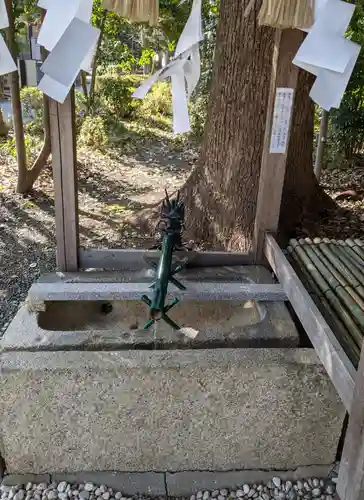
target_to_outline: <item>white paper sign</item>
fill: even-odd
[[[279,153],[283,154],[286,153],[287,149],[293,102],[294,89],[290,88],[277,88],[274,109],[270,146],[269,153]]]

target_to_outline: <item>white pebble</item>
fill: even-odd
[[[65,481],[63,481],[59,483],[57,487],[58,492],[62,493],[65,492],[65,491],[67,487],[67,482]]]
[[[313,485],[315,488],[319,487],[320,483],[320,481],[316,478],[315,477],[312,481]]]
[[[102,493],[105,493],[107,490],[106,486],[104,485],[100,485],[99,488]]]
[[[210,496],[210,495],[209,491],[205,491],[203,494],[203,500],[208,500]]]
[[[272,480],[273,484],[278,488],[282,487],[281,486],[281,479],[278,477],[273,477]]]
[[[37,489],[38,491],[42,491],[47,489],[47,484],[45,483],[41,483],[37,485]]]
[[[27,490],[25,491],[28,491],[32,489],[33,488],[33,484],[30,482],[28,482],[25,489]]]
[[[218,497],[219,493],[219,490],[214,490],[211,495],[214,499],[215,498]]]
[[[59,492],[58,495],[59,500],[67,500],[68,498],[68,493],[66,492]]]
[[[265,493],[263,493],[262,496],[263,500],[270,500],[270,498],[269,494]]]
[[[326,493],[330,495],[332,495],[333,494],[335,490],[334,485],[330,484],[328,484],[326,489]]]
[[[98,488],[95,490],[95,494],[97,497],[102,495],[102,492],[100,488]]]
[[[196,496],[194,495],[193,494],[190,498],[190,500],[196,500]]]
[[[22,489],[18,491],[14,496],[14,500],[23,500],[25,496],[25,494],[24,489],[23,491]]]
[[[248,498],[249,498],[253,497],[255,493],[256,493],[254,489],[253,488],[251,489],[250,490],[248,494]]]
[[[90,492],[84,489],[80,492],[79,497],[84,500],[88,500],[90,495]]]
[[[242,489],[243,489],[244,494],[246,495],[248,494],[250,490],[250,486],[248,484],[244,484]]]
[[[226,496],[228,495],[228,493],[227,489],[221,489],[220,492],[221,495]]]
[[[120,492],[116,492],[115,494],[115,498],[116,500],[120,500],[122,497],[122,493]]]
[[[85,490],[90,492],[92,491],[94,487],[93,483],[89,482],[85,484],[85,488],[84,488]]]
[[[203,495],[203,492],[202,491],[198,491],[197,496],[197,500],[202,499]]]
[[[50,490],[47,494],[47,499],[50,500],[56,500],[58,497],[58,493],[54,490]]]
[[[236,492],[236,496],[239,498],[240,498],[244,496],[244,492],[240,489],[239,488]]]
[[[235,491],[231,491],[229,495],[229,498],[235,499],[236,497],[236,493]]]
[[[312,491],[312,495],[315,497],[317,497],[321,495],[321,489],[319,488],[314,488]]]
[[[104,494],[103,492],[102,498],[105,500],[109,500],[110,498],[110,494],[107,490]]]
[[[226,500],[226,497],[222,495],[220,495],[216,498],[219,500]]]

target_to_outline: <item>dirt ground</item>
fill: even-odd
[[[190,145],[171,144],[166,138],[147,138],[110,150],[105,154],[82,150],[78,152],[80,232],[81,246],[118,248],[135,247],[150,247],[154,241],[149,235],[139,234],[125,219],[142,208],[153,207],[163,197],[165,188],[172,192],[182,184],[188,176],[198,155],[198,150]],[[32,282],[42,273],[53,270],[55,266],[54,194],[50,165],[45,169],[30,196],[24,197],[13,193],[16,182],[16,164],[13,158],[0,151],[0,336],[13,316]],[[328,216],[324,223],[300,228],[299,234],[303,236],[327,236],[333,238],[364,237],[364,167],[344,171],[329,170],[323,173],[322,183],[328,193],[334,198],[345,190],[354,190],[357,196],[348,195],[338,201],[339,209]]]

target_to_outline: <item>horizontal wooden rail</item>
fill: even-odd
[[[159,257],[159,252],[147,250],[99,249],[89,249],[79,248],[79,269],[129,270],[138,269],[145,266],[145,258],[156,259]],[[182,251],[180,255],[177,251],[175,256],[188,257],[188,267],[214,267],[223,266],[246,265],[253,263],[252,255],[243,253],[223,252],[198,252],[192,251],[187,253]]]
[[[353,399],[356,371],[354,367],[311,297],[305,288],[275,240],[271,234],[267,234],[265,238],[264,253],[272,269],[276,275],[305,330],[348,412],[350,413]]]
[[[144,294],[150,293],[150,282],[142,283],[97,283],[55,283],[43,283],[34,283],[29,291],[29,298],[32,304],[36,304],[46,301],[74,301],[79,300],[86,301],[109,300],[138,300]],[[187,290],[182,291],[171,284],[169,292],[171,296],[184,300],[200,300],[204,301],[217,300],[236,300],[281,301],[287,299],[281,285],[267,284],[249,284],[218,282],[210,282],[202,283],[189,281]]]

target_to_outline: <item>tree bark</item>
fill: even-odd
[[[181,192],[186,201],[187,217],[187,237],[198,242],[207,242],[210,248],[247,252],[251,249],[265,127],[274,34],[272,29],[258,26],[256,21],[261,2],[257,2],[247,18],[243,15],[249,1],[222,0],[208,115],[199,163]],[[302,71],[299,75],[294,111],[280,219],[283,234],[291,233],[304,214],[325,204],[327,200],[317,183],[313,169],[313,105],[308,95],[312,80],[308,73]]]
[[[336,206],[332,199],[327,195],[319,185],[313,169],[314,109],[313,101],[308,97],[315,78],[307,72],[300,70],[299,74],[292,120],[291,137],[288,150],[287,165],[282,200],[279,227],[280,242],[285,243],[287,239],[293,235],[298,226],[304,225],[318,219]]]
[[[20,94],[20,88],[18,71],[14,71],[11,75],[10,81],[11,91],[11,97],[16,148],[18,169],[17,192],[21,192],[22,185],[26,182],[27,172],[27,163],[25,143],[23,121]],[[6,0],[6,6],[9,20],[8,37],[8,46],[11,54],[15,62],[17,62],[17,50],[15,40],[15,32],[12,0]]]
[[[51,153],[51,138],[49,106],[49,98],[43,93],[43,117],[44,139],[41,151],[30,169],[26,169],[25,177],[18,181],[17,193],[25,194],[31,191],[35,182],[44,168]],[[43,47],[41,47],[42,62],[44,61],[47,55],[47,50]],[[43,19],[45,12],[44,9],[42,19]]]
[[[105,8],[101,22],[100,29],[100,35],[97,44],[96,50],[94,56],[92,68],[91,80],[89,92],[88,103],[88,112],[90,112],[94,103],[95,91],[97,71],[97,67],[100,51],[102,41],[104,34],[107,15],[107,11]]]
[[[8,128],[5,122],[3,117],[3,113],[1,107],[0,108],[0,137],[7,137],[8,135]]]

